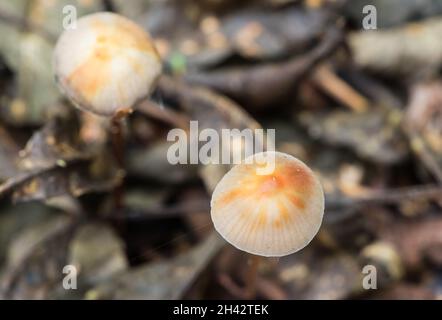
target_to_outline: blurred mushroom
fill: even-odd
[[[129,113],[136,102],[145,97],[150,93],[156,80],[161,72],[161,60],[148,33],[131,21],[117,14],[102,12],[83,17],[77,21],[77,28],[65,30],[58,40],[54,53],[54,71],[58,85],[64,93],[77,107],[96,114],[110,117],[123,113]]]
[[[371,244],[365,247],[361,252],[363,259],[381,269],[380,273],[381,277],[381,282],[386,284],[397,280],[401,279],[404,273],[404,267],[401,258],[398,253],[396,248],[391,243],[380,241]]]
[[[140,100],[148,96],[161,72],[161,61],[150,35],[138,25],[126,18],[116,14],[107,12],[102,12],[82,17],[78,20],[75,28],[65,30],[59,38],[55,48],[53,60],[55,77],[62,92],[80,109],[98,115],[112,118],[111,135],[114,156],[121,170],[124,168],[124,141],[123,137],[121,119],[131,112],[135,104]],[[121,185],[115,189],[115,208],[121,209],[123,200]]]

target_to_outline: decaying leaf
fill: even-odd
[[[59,285],[63,275],[63,268],[66,264],[66,254],[68,245],[72,232],[76,225],[71,219],[65,216],[58,215],[37,225],[29,227],[21,232],[19,237],[14,240],[9,248],[7,268],[2,278],[0,296],[3,298],[27,298],[32,299],[48,297],[49,293],[54,287]]]
[[[378,162],[388,164],[396,163],[404,159],[408,152],[408,148],[407,143],[400,130],[400,127],[391,120],[393,115],[387,111],[380,108],[372,108],[364,113],[355,113],[339,111],[334,111],[325,113],[320,116],[315,116],[311,113],[306,112],[300,116],[300,122],[307,127],[309,133],[314,137],[322,140],[331,145],[348,147],[355,151],[359,156]]]
[[[439,182],[442,182],[442,82],[432,82],[434,83],[420,84],[413,88],[410,101],[406,112],[405,125],[412,137],[411,144],[412,150],[417,153],[426,165],[428,169],[432,172]]]
[[[298,299],[343,299],[350,296],[363,289],[360,279],[361,271],[358,261],[350,255],[342,253],[341,254],[327,255],[323,254],[321,257],[315,256],[314,257],[304,254],[293,263],[289,262],[281,263],[279,277],[292,296]]]
[[[237,52],[244,57],[255,59],[272,59],[289,55],[294,55],[304,50],[325,31],[327,27],[333,18],[329,11],[321,10],[311,10],[294,6],[289,6],[283,10],[276,10],[272,12],[267,12],[263,10],[249,10],[241,11],[226,17],[221,23],[224,33]]]
[[[411,283],[403,282],[397,284],[388,290],[379,292],[378,294],[374,296],[374,299],[401,300],[430,300],[437,299],[437,294],[429,288],[422,287],[418,285]]]
[[[442,21],[439,17],[422,21],[388,30],[370,31],[365,30],[350,34],[349,39],[349,44],[352,50],[355,61],[359,66],[382,74],[399,75],[411,75],[414,77],[427,74],[433,74],[439,70],[442,64],[442,44],[440,40],[440,35],[442,32]]]
[[[53,118],[39,131],[35,132],[23,150],[19,154],[18,166],[21,170],[30,171],[54,167],[58,163],[61,167],[71,161],[79,159],[87,159],[89,155],[83,150],[78,137],[78,125],[75,118]]]
[[[437,15],[442,13],[442,5],[439,1],[429,0],[421,0],[417,1],[413,0],[352,0],[350,1],[345,1],[344,10],[345,13],[351,21],[359,27],[362,27],[362,23],[367,14],[363,9],[366,6],[373,6],[376,8],[377,20],[377,28],[387,28],[399,25],[411,20],[419,20],[430,16]]]
[[[185,77],[186,81],[190,83],[209,87],[222,93],[240,102],[243,106],[255,109],[261,109],[265,107],[273,107],[281,101],[293,96],[293,89],[298,82],[319,62],[335,51],[341,42],[342,37],[339,29],[335,25],[331,25],[329,30],[324,33],[322,37],[318,39],[318,44],[306,54],[293,57],[286,61],[254,65],[247,67],[234,67],[206,72],[190,72]]]
[[[15,205],[12,207],[2,209],[2,213],[0,216],[0,266],[5,261],[8,249],[15,235],[23,230],[32,226],[38,224],[47,219],[51,216],[51,209],[39,203],[25,203],[27,204]]]
[[[173,143],[171,142],[163,142],[152,146],[147,149],[139,149],[130,151],[127,156],[128,173],[132,175],[155,179],[157,181],[168,183],[181,183],[196,176],[196,166],[172,165],[167,161],[167,154],[169,149]]]
[[[33,135],[23,151],[20,152],[17,166],[20,172],[0,186],[0,194],[13,190],[13,198],[17,201],[42,200],[67,194],[77,196],[90,192],[109,190],[118,183],[121,178],[112,160],[108,160],[100,150],[93,150],[99,154],[94,155],[82,145],[78,138],[78,128],[74,118],[54,118]]]
[[[438,259],[432,259],[433,256],[436,257],[442,253],[442,234],[440,231],[442,227],[442,219],[436,217],[433,218],[414,223],[408,222],[396,223],[396,225],[385,228],[379,229],[380,236],[394,245],[397,249],[406,267],[410,269],[418,268],[424,264],[429,260],[434,263],[438,261]]]
[[[0,126],[0,181],[11,177],[15,174],[17,170],[16,166],[16,162],[19,150],[18,146],[6,129]]]
[[[257,60],[279,59],[300,53],[310,46],[313,41],[317,40],[335,18],[334,14],[330,11],[317,9],[313,10],[294,5],[290,5],[282,9],[267,8],[262,6],[257,8],[244,10],[235,10],[220,17],[214,16],[211,10],[204,11],[188,2],[183,3],[168,2],[154,4],[143,20],[138,17],[140,21],[147,21],[146,26],[157,40],[159,49],[167,63],[174,69],[177,59],[181,59],[185,69],[193,70],[213,66],[221,63],[236,54],[246,59]]]
[[[80,226],[76,231],[69,245],[69,251],[67,264],[75,267],[77,272],[77,290],[80,291],[73,294],[79,296],[79,292],[83,293],[91,287],[117,274],[125,271],[128,267],[128,262],[125,254],[124,245],[112,229],[103,224],[94,223],[91,223]],[[72,292],[61,289],[54,292],[55,296],[66,298],[70,296]]]
[[[53,79],[52,66],[53,39],[63,30],[63,21],[64,17],[63,7],[67,5],[75,5],[79,15],[95,11],[99,8],[97,1],[88,2],[73,0],[51,1],[35,1],[21,0],[13,1],[1,0],[0,5],[0,15],[4,17],[0,21],[0,33],[2,37],[0,44],[0,55],[5,59],[7,64],[16,74],[15,93],[8,100],[5,106],[1,108],[1,116],[14,124],[40,124],[46,119],[48,115],[61,107],[56,103],[61,97]]]
[[[77,197],[87,193],[108,191],[111,190],[120,183],[122,177],[119,175],[115,165],[108,167],[109,163],[102,158],[96,158],[91,161],[76,165],[72,165],[68,167],[56,167],[51,169],[26,178],[25,180],[17,184],[13,194],[13,200],[18,201],[43,200],[64,195],[71,195]]]
[[[214,233],[207,238],[204,242],[190,251],[168,261],[155,262],[148,265],[136,268],[126,273],[112,279],[87,292],[86,298],[91,299],[177,299],[181,298],[189,287],[195,280],[198,275],[205,269],[212,258],[224,244],[224,240]]]

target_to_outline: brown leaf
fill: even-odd
[[[186,74],[185,78],[187,82],[212,88],[238,101],[243,105],[251,108],[259,109],[276,105],[280,102],[293,95],[293,89],[299,80],[304,76],[320,61],[332,53],[340,44],[342,39],[340,30],[335,26],[331,26],[329,31],[325,34],[316,46],[307,53],[300,56],[295,56],[287,61],[254,65],[250,67],[238,67],[221,69],[207,72],[197,72]]]
[[[213,233],[202,243],[190,251],[170,260],[157,262],[136,268],[122,275],[115,277],[91,290],[86,295],[86,299],[166,299],[166,300],[182,298],[185,293],[195,280],[198,275],[203,272],[214,256],[224,244],[224,240],[220,238],[217,234]]]
[[[336,146],[344,146],[349,148],[356,152],[359,156],[379,163],[390,164],[398,163],[404,159],[408,152],[408,146],[399,126],[391,124],[389,120],[389,112],[380,108],[370,108],[369,112],[357,113],[338,111],[323,112],[320,116],[311,112],[306,112],[301,115],[299,119],[302,124],[307,127],[308,131],[313,137],[318,138],[331,145]]]

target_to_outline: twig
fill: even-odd
[[[234,297],[241,299],[246,299],[248,298],[246,290],[238,285],[233,280],[229,275],[225,273],[221,273],[218,277],[218,281],[221,286],[228,291],[229,294]]]
[[[265,298],[275,300],[286,300],[288,297],[287,293],[277,284],[273,281],[268,280],[262,277],[260,277],[257,281],[257,290],[261,296],[262,295]]]
[[[125,161],[124,160],[124,138],[123,133],[122,122],[123,120],[117,116],[112,118],[111,123],[111,133],[112,149],[114,157],[117,163],[119,175],[124,176]],[[116,214],[118,218],[117,223],[119,230],[123,233],[124,229],[123,218],[122,220],[124,204],[123,202],[124,196],[124,183],[122,178],[115,188],[113,193],[114,205]]]
[[[430,173],[435,177],[440,184],[442,184],[442,169],[437,162],[437,160],[428,151],[422,138],[420,134],[413,131],[413,130],[409,129],[407,125],[404,125],[404,130],[407,134],[410,140],[411,148],[412,150],[421,160]]]
[[[248,298],[251,299],[255,298],[256,294],[257,280],[258,276],[259,266],[261,259],[261,257],[256,255],[252,255],[250,259],[250,264],[248,272],[246,279],[246,293]]]
[[[162,121],[172,126],[184,129],[188,129],[190,119],[184,114],[174,111],[169,108],[165,108],[150,100],[145,99],[136,106],[135,110],[152,118],[158,120]]]
[[[220,118],[215,121],[223,121],[233,126],[255,128],[260,128],[260,125],[252,118],[236,103],[232,100],[208,88],[195,85],[191,85],[172,77],[163,74],[158,81],[157,92],[162,96],[172,101],[185,111],[193,119],[202,119],[204,114],[208,114],[213,118],[214,110]],[[212,121],[215,119],[208,119]]]
[[[313,79],[316,84],[343,104],[348,107],[354,111],[359,112],[363,112],[367,110],[369,103],[367,99],[360,94],[334,73],[328,65],[322,65],[317,68],[313,74]]]
[[[208,212],[210,209],[209,202],[209,198],[204,200],[189,201],[185,203],[166,207],[162,206],[153,206],[149,208],[143,209],[131,209],[126,207],[125,210],[126,214],[123,216],[127,219],[133,221],[137,221],[155,219],[159,219],[173,217],[184,214],[191,214],[195,212]],[[110,216],[112,218],[111,214]]]
[[[372,204],[395,204],[404,201],[418,198],[421,199],[437,199],[442,198],[442,186],[434,185],[424,185],[426,186],[411,187],[383,190],[370,193],[366,196],[355,198],[351,198],[327,199],[326,204],[327,207],[338,206],[348,206]]]
[[[386,204],[397,204],[407,200],[420,199],[420,200],[427,199],[442,199],[442,187],[437,185],[425,185],[425,186],[401,188],[397,189],[392,189],[373,192],[364,197],[352,198],[347,197],[335,198],[326,197],[326,212],[333,212],[333,214],[325,215],[325,223],[330,224],[338,223],[358,213],[360,208],[367,205]]]

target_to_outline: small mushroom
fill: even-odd
[[[161,60],[148,33],[139,26],[128,19],[117,14],[106,12],[101,12],[82,17],[77,22],[76,28],[65,30],[59,38],[54,51],[54,71],[58,85],[66,96],[79,108],[99,115],[111,117],[116,115],[129,113],[136,102],[148,96],[161,72]]]
[[[316,235],[321,225],[324,211],[324,194],[320,183],[311,170],[304,163],[292,156],[280,152],[269,151],[253,155],[231,169],[220,181],[213,192],[211,203],[211,216],[216,230],[230,243],[239,249],[252,254],[270,257],[278,257],[287,255],[298,251],[305,247]],[[262,165],[262,161],[257,159],[266,159],[274,162],[273,171],[261,174],[259,169]]]

